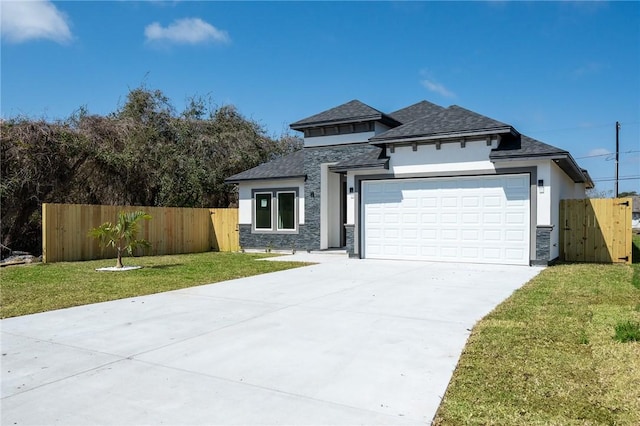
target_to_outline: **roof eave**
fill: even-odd
[[[377,170],[382,169],[388,170],[389,166],[389,160],[385,159],[384,163],[380,161],[375,163],[366,163],[354,165],[346,165],[342,166],[338,165],[329,166],[329,171],[334,172],[346,172],[354,170],[373,169]]]
[[[271,177],[265,177],[243,178],[235,179],[231,178],[225,179],[223,183],[230,184],[236,184],[244,182],[257,181],[276,180],[295,179],[300,178],[305,179],[307,175],[302,174],[302,175],[281,176]]]
[[[368,139],[372,144],[381,143],[401,143],[419,141],[430,140],[447,139],[467,137],[484,136],[509,133],[516,134],[518,133],[512,127],[508,126],[509,127],[503,127],[464,132],[454,132],[440,133],[428,135],[414,135],[403,137],[375,137]]]
[[[541,154],[533,154],[520,155],[516,154],[504,156],[493,157],[493,152],[490,156],[490,161],[494,163],[499,162],[535,160],[544,159],[554,161],[575,183],[584,183],[587,188],[593,188],[594,184],[587,172],[579,167],[571,155],[567,152],[557,152],[559,153]]]

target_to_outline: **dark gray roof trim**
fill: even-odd
[[[445,109],[432,108],[432,112],[396,128],[389,130],[370,139],[371,143],[402,141],[408,139],[433,139],[480,135],[512,133],[516,131],[509,125],[454,105]]]
[[[371,168],[378,169],[388,169],[389,163],[389,159],[384,157],[385,150],[377,147],[372,147],[372,149],[364,153],[345,159],[334,165],[328,167],[331,172],[345,172],[350,170]]]
[[[493,162],[546,158],[554,161],[574,182],[581,183],[585,183],[587,187],[593,188],[594,184],[588,173],[583,169],[579,167],[569,152],[529,137],[525,135],[508,137],[503,138],[499,146],[491,151],[489,159]]]
[[[291,178],[305,178],[304,167],[304,158],[303,149],[282,157],[278,158],[243,172],[234,175],[226,179],[224,183],[237,183],[242,181],[259,180],[284,179]]]
[[[357,100],[353,100],[349,102],[290,124],[290,127],[295,130],[301,130],[306,128],[345,123],[351,123],[367,121],[379,121],[391,126],[397,126],[401,123],[391,117]]]

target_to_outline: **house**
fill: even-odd
[[[559,256],[559,203],[561,199],[584,198],[586,189],[594,186],[586,170],[580,168],[569,152],[520,134],[514,127],[455,105],[446,108],[424,101],[390,113],[385,113],[355,100],[290,124],[291,129],[304,133],[304,145],[302,150],[230,177],[225,182],[238,184],[240,246],[245,249],[318,250],[343,247],[352,257],[530,265],[545,264]]]
[[[633,230],[640,231],[640,196],[633,196],[632,199],[632,228]]]

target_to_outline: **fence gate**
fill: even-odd
[[[618,198],[616,199],[594,199],[562,200],[560,204],[560,241],[561,245],[560,258],[567,261],[604,263],[632,263],[632,238],[631,219],[632,215],[631,198]]]

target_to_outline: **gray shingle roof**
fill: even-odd
[[[290,154],[262,164],[256,167],[234,175],[224,180],[227,183],[236,183],[240,181],[289,178],[304,177],[304,158],[303,149]]]
[[[423,101],[417,103],[394,112],[390,113],[389,116],[404,124],[425,116],[444,110],[445,108],[435,104],[423,100]]]
[[[311,127],[338,123],[377,120],[398,126],[370,139],[373,144],[400,141],[410,138],[434,139],[483,132],[503,135],[499,146],[491,151],[490,160],[496,162],[530,158],[549,157],[569,176],[576,182],[583,182],[592,187],[593,183],[586,170],[580,168],[569,152],[518,133],[509,125],[455,105],[444,108],[426,101],[420,102],[387,115],[359,101],[355,100],[299,121],[290,126],[296,130]],[[235,183],[242,181],[304,177],[304,149],[227,178],[224,182]],[[346,158],[330,167],[330,170],[340,172],[361,168],[388,168],[389,159],[384,157],[384,149],[373,145],[367,152]]]
[[[434,107],[432,112],[426,115],[369,139],[373,142],[379,142],[422,137],[444,137],[468,133],[493,131],[498,133],[511,131],[511,126],[501,122],[455,105],[445,108],[438,109]]]
[[[492,160],[499,159],[543,156],[568,154],[568,152],[554,146],[542,142],[524,135],[520,135],[520,137],[515,136],[503,139],[498,148],[492,150],[490,157]]]
[[[378,121],[389,122],[393,125],[399,125],[400,123],[382,112],[367,105],[357,100],[353,100],[346,103],[306,118],[295,122],[289,126],[293,129],[298,130],[310,127],[340,123],[345,123],[367,121]]]
[[[345,171],[362,168],[388,168],[389,159],[383,157],[384,153],[384,149],[372,146],[367,151],[355,156],[347,158],[329,167],[330,171]]]
[[[553,161],[571,178],[576,182],[585,182],[588,187],[594,187],[593,183],[587,171],[579,167],[569,152],[529,137],[525,135],[510,135],[503,139],[498,147],[492,150],[489,157],[491,161],[506,161],[516,159],[521,159],[545,157],[552,157]]]

